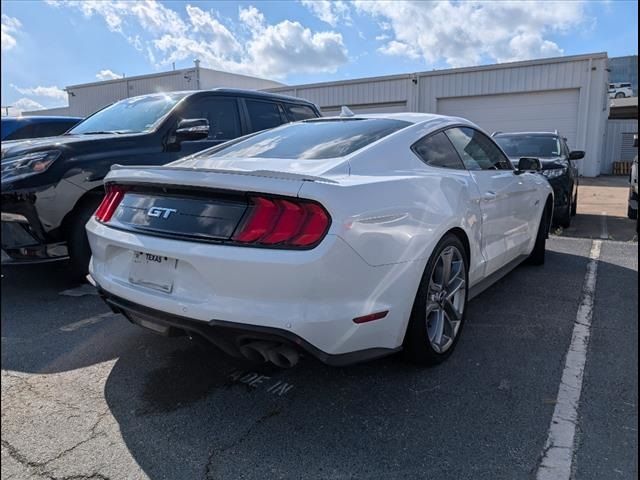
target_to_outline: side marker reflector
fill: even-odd
[[[355,318],[353,320],[354,323],[359,324],[381,319],[387,316],[388,312],[389,311],[383,311],[379,312]]]

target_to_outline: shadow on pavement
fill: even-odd
[[[570,237],[576,238],[605,239],[627,242],[630,241],[637,241],[638,237],[636,230],[637,222],[626,218],[606,215],[582,214],[578,213],[573,219],[570,227],[566,229],[560,229],[554,233],[559,236]]]

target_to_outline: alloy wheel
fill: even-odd
[[[451,347],[458,333],[462,320],[467,292],[466,273],[466,268],[463,255],[455,246],[448,246],[440,254],[431,274],[427,296],[426,313],[426,323],[428,340],[432,348],[438,353],[444,353]]]

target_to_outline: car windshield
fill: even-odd
[[[560,155],[560,143],[557,137],[553,136],[529,135],[501,135],[493,138],[502,148],[509,157],[521,158],[522,157],[556,157]]]
[[[218,157],[269,158],[296,159],[323,159],[341,157],[352,153],[384,137],[411,124],[405,121],[389,119],[361,119],[333,119],[306,121],[287,125],[252,136],[242,141],[233,143],[223,148],[209,152],[208,156]]]
[[[156,126],[157,122],[167,114],[186,94],[182,93],[169,93],[167,94],[158,94],[136,97],[120,101],[94,114],[69,131],[68,134],[117,133],[137,133],[150,131]]]

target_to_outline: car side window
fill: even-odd
[[[312,118],[316,118],[318,116],[313,109],[307,106],[301,105],[297,105],[285,104],[285,108],[289,117],[293,121],[299,121]]]
[[[193,99],[180,113],[181,119],[191,119],[204,118],[208,120],[209,124],[209,133],[208,140],[229,140],[239,137],[241,133],[240,120],[237,101],[235,98],[219,97],[207,97],[199,99]]]
[[[5,141],[12,140],[16,140],[28,138],[34,138],[34,124],[27,124],[17,129],[10,134],[4,139]]]
[[[57,136],[63,134],[74,125],[63,122],[45,122],[35,125],[35,137],[44,137]]]
[[[463,162],[447,137],[442,131],[441,132],[422,138],[411,147],[414,153],[424,161],[428,165],[435,167],[454,169],[465,169]]]
[[[252,100],[245,100],[252,128],[252,132],[266,130],[280,125],[286,122],[278,104],[272,102]]]
[[[514,170],[508,159],[492,141],[488,137],[477,130],[467,127],[455,127],[450,129],[446,130],[446,134],[460,156],[466,168],[470,170]]]

